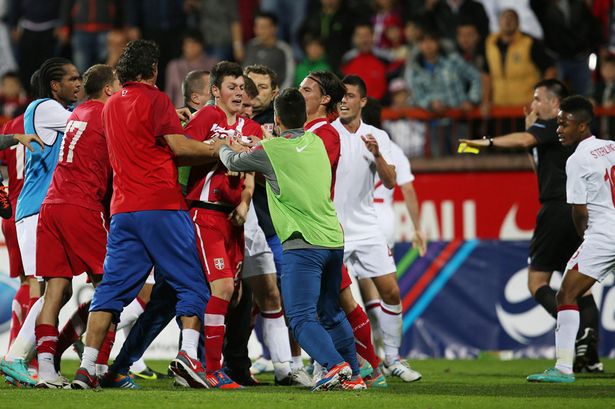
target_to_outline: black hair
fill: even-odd
[[[119,81],[123,84],[130,81],[144,80],[153,78],[156,73],[159,60],[160,51],[158,46],[155,42],[147,40],[135,40],[128,43],[124,49],[118,61],[116,70]]]
[[[336,75],[328,71],[313,71],[308,74],[308,77],[319,84],[320,92],[324,95],[330,95],[330,100],[326,107],[327,115],[336,112],[338,103],[340,103],[346,92],[345,86]]]
[[[244,80],[244,91],[248,96],[251,99],[255,98],[259,93],[257,86],[251,78],[244,74],[243,76]]]
[[[366,85],[362,78],[360,76],[354,75],[346,75],[342,80],[343,85],[348,85],[357,86],[359,90],[359,94],[361,98],[365,98],[367,95],[367,90]]]
[[[225,61],[221,61],[216,64],[212,69],[210,75],[210,88],[216,86],[219,90],[225,77],[229,76],[237,78],[242,77],[243,73],[242,69],[240,65],[234,62]]]
[[[302,128],[307,118],[305,101],[302,95],[297,88],[287,88],[280,93],[274,100],[274,109],[275,115],[279,118],[281,123],[288,129]]]
[[[202,46],[204,47],[205,45],[205,41],[203,35],[200,30],[193,29],[189,29],[185,31],[183,35],[182,40],[190,39],[198,43]]]
[[[65,66],[73,64],[70,60],[58,57],[46,59],[37,71],[38,75],[35,79],[35,74],[31,78],[31,84],[35,94],[38,94],[38,98],[53,98],[51,86],[52,81],[60,82],[66,73]],[[37,84],[32,83],[33,79]]]
[[[277,73],[267,66],[259,64],[253,64],[245,67],[244,72],[247,76],[251,73],[262,75],[268,75],[270,79],[271,83],[271,88],[274,89],[278,88],[278,80]]]
[[[515,18],[517,23],[521,22],[520,21],[519,15],[517,11],[516,10],[511,8],[509,8],[502,10],[499,14],[498,18],[499,18],[505,13],[512,13]]]
[[[371,125],[377,128],[382,128],[381,118],[382,106],[379,100],[368,96],[366,104],[361,111],[361,118],[364,123]]]
[[[574,95],[563,99],[560,104],[560,111],[572,114],[578,122],[584,122],[590,124],[594,117],[593,105],[588,99],[582,96],[578,95]]]
[[[182,92],[184,99],[184,103],[187,105],[193,92],[201,91],[205,85],[205,81],[203,78],[204,75],[208,75],[211,73],[206,70],[193,70],[187,74],[182,83]]]
[[[258,11],[254,17],[254,21],[258,18],[265,18],[270,20],[273,25],[277,27],[278,25],[278,19],[276,15],[270,12],[262,11]]]
[[[547,80],[542,80],[535,84],[534,87],[535,90],[541,87],[546,87],[547,91],[556,97],[560,101],[568,96],[569,92],[565,84],[560,81],[556,79],[545,79]]]
[[[88,99],[99,98],[102,94],[103,88],[107,85],[111,85],[117,78],[113,70],[109,65],[102,64],[98,64],[91,67],[84,73],[83,80],[83,84],[86,95]]]

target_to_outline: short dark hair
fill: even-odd
[[[59,82],[66,73],[65,66],[73,64],[70,60],[58,57],[46,59],[37,71],[38,75],[33,75],[31,78],[31,82],[36,80],[37,84],[31,83],[32,87],[36,94],[39,94],[39,98],[53,98],[51,87],[51,82],[55,81]]]
[[[308,74],[308,77],[317,82],[320,88],[321,94],[324,90],[324,95],[330,95],[330,100],[326,107],[327,114],[335,113],[337,109],[337,105],[342,99],[346,93],[345,86],[337,76],[331,72],[327,71],[313,71]]]
[[[288,129],[302,128],[307,118],[305,101],[302,95],[297,88],[287,88],[280,93],[274,100],[274,108],[275,116],[279,117],[281,123]]]
[[[555,96],[560,101],[565,98],[569,95],[568,89],[564,83],[556,79],[545,79],[547,80],[542,80],[535,84],[534,87],[535,90],[541,87],[545,87],[549,93]]]
[[[244,91],[248,96],[251,99],[255,98],[259,93],[257,86],[251,78],[244,74],[243,76],[244,80]]]
[[[348,85],[357,86],[359,90],[359,94],[361,98],[365,98],[367,95],[367,90],[366,85],[362,78],[356,75],[348,75],[341,80],[344,85]]]
[[[368,97],[365,107],[361,111],[361,118],[364,123],[371,125],[377,128],[382,128],[381,118],[382,108],[380,101],[372,97]]]
[[[271,81],[271,85],[272,89],[278,88],[278,80],[277,73],[267,66],[259,64],[253,64],[245,67],[244,72],[247,76],[251,73],[262,75],[268,75]]]
[[[155,68],[159,61],[160,52],[158,46],[155,42],[147,40],[135,40],[128,43],[124,49],[118,61],[116,69],[119,81],[123,84],[130,81],[144,80],[153,78],[155,74]]]
[[[208,75],[211,73],[206,70],[193,70],[187,74],[182,83],[182,92],[184,99],[184,103],[187,105],[193,92],[200,91],[204,88],[205,84],[205,80],[203,78],[204,75]]]
[[[183,35],[182,40],[190,39],[198,43],[202,46],[205,46],[205,41],[203,35],[200,30],[193,29],[189,29],[185,31]]]
[[[102,94],[103,88],[107,85],[113,84],[116,79],[116,75],[113,70],[109,65],[101,64],[96,64],[88,69],[84,74],[83,79],[83,86],[88,99],[99,98]]]
[[[277,27],[278,25],[278,19],[276,15],[270,12],[262,11],[258,11],[254,17],[254,21],[258,18],[262,18],[269,19],[273,25]]]
[[[579,95],[574,95],[563,99],[560,104],[560,110],[567,113],[573,114],[575,118],[581,122],[591,123],[594,117],[593,106],[589,99]]]
[[[514,9],[510,8],[508,8],[503,10],[499,13],[498,18],[499,18],[505,13],[511,13],[515,18],[517,23],[519,23],[520,20],[518,12]]]
[[[242,69],[240,65],[234,62],[226,61],[221,61],[216,64],[212,69],[210,75],[210,88],[215,86],[219,89],[225,77],[229,76],[237,78],[242,77],[243,73]]]

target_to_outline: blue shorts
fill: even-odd
[[[107,311],[114,314],[114,323],[125,306],[135,299],[146,280],[154,264],[160,267],[156,279],[164,279],[177,294],[176,316],[196,316],[202,319],[209,293],[202,267],[198,257],[194,227],[187,211],[154,210],[115,214],[112,218],[107,243],[107,253],[105,258],[103,280],[95,291],[90,311]]]
[[[282,264],[283,250],[281,242],[277,234],[266,238],[268,244],[272,252],[276,269],[277,277],[278,281],[280,280],[282,272]]]

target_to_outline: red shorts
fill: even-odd
[[[195,225],[198,251],[208,283],[221,278],[232,278],[237,286],[239,282],[245,247],[243,228],[232,225],[228,218],[228,214],[220,211],[197,208],[193,208],[190,213]]]
[[[70,204],[42,204],[37,229],[37,255],[36,260],[37,276],[44,277],[62,277],[71,278],[85,272],[95,275],[101,275],[103,271],[103,265],[106,252],[106,247],[108,228],[108,221],[101,212]]]
[[[10,278],[17,278],[24,274],[24,270],[21,257],[17,236],[14,217],[2,220],[2,232],[4,236],[9,258],[10,270]]]
[[[352,281],[345,264],[343,264],[342,267],[342,276],[340,290],[344,290],[352,284]]]

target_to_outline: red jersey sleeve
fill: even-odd
[[[179,119],[170,99],[166,94],[160,93],[157,97],[155,102],[152,106],[152,114],[154,135],[157,137],[174,134],[185,134]]]

